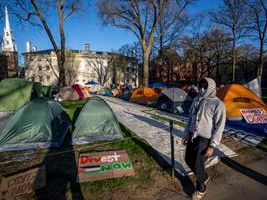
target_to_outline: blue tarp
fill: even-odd
[[[89,85],[93,85],[98,84],[98,83],[92,80],[84,84]]]
[[[248,132],[259,136],[267,136],[267,124],[248,124],[244,119],[241,121],[235,121],[227,120],[227,125],[229,125],[231,127]]]
[[[152,88],[160,88],[158,87],[168,88],[166,84],[165,83],[157,82],[155,83],[149,84],[149,87]]]

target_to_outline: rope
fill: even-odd
[[[39,155],[45,154],[45,156],[51,156],[58,155],[71,152],[76,152],[76,151],[80,152],[81,150],[94,148],[107,145],[110,144],[124,141],[135,138],[138,138],[138,136],[133,136],[129,137],[119,140],[112,141],[103,143],[90,146],[82,147],[75,148],[58,152],[50,153],[40,153]],[[13,162],[19,162],[25,160],[31,160],[36,159],[36,155],[35,157],[27,159],[19,160],[11,160],[5,161],[0,163],[0,165],[7,164]]]

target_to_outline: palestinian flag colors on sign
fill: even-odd
[[[124,150],[120,150],[122,151],[111,151],[105,152],[89,153],[81,154],[79,158],[77,182],[83,182],[99,180],[129,176],[133,176],[134,174],[134,170],[131,162],[129,159],[127,152]]]

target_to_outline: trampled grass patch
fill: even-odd
[[[186,123],[176,120],[175,120],[165,117],[154,114],[151,113],[146,111],[141,111],[143,112],[150,115],[155,119],[160,121],[167,122],[173,121],[174,124],[184,127],[186,126]]]
[[[79,100],[75,101],[63,101],[59,103],[63,106],[63,107],[65,111],[69,114],[71,120],[73,120],[73,119],[75,116],[75,112],[77,109],[81,109],[86,102],[86,100]]]

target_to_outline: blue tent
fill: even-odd
[[[92,80],[84,84],[89,85],[93,85],[98,84],[98,83]]]
[[[150,86],[148,87],[153,88],[157,88],[161,87],[164,88],[168,88],[166,84],[161,82],[156,82],[148,85]]]

